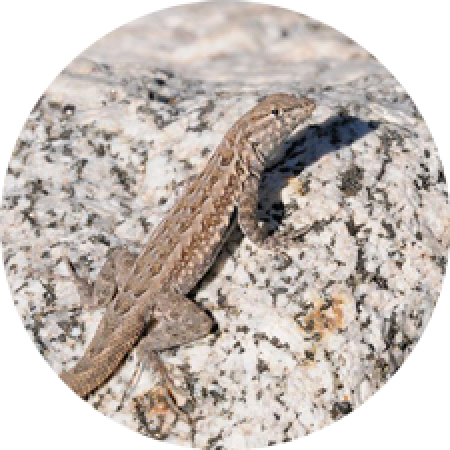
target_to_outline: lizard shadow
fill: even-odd
[[[286,208],[281,198],[281,192],[289,183],[292,178],[297,176],[307,168],[315,163],[328,154],[336,152],[351,145],[355,142],[378,128],[381,122],[376,121],[364,121],[357,117],[337,114],[329,118],[321,124],[313,124],[304,128],[284,142],[285,152],[285,158],[268,170],[264,171],[258,191],[258,218],[262,221],[269,223],[271,229],[270,234],[276,233],[286,216]],[[189,294],[190,299],[194,299],[200,288],[206,284],[219,272],[226,261],[233,254],[243,238],[243,234],[238,227],[218,256],[214,264]],[[226,305],[226,299],[219,291],[219,307]],[[294,200],[289,204],[289,208],[296,209]],[[299,237],[308,232],[310,228],[305,231],[300,232]],[[218,331],[217,323],[211,332]],[[347,180],[348,184],[352,185],[352,180]],[[212,313],[205,311],[213,318]],[[334,178],[340,174],[332,174]]]
[[[268,222],[271,227],[270,234],[276,233],[286,217],[286,205],[282,202],[281,195],[282,190],[289,184],[291,179],[296,177],[306,169],[328,154],[338,152],[343,148],[347,148],[355,142],[379,127],[380,121],[364,121],[357,117],[345,115],[334,115],[322,123],[310,125],[289,138],[283,145],[285,149],[285,157],[275,166],[264,172],[258,191],[258,216],[262,222]],[[353,183],[358,184],[359,180],[345,179],[346,187]],[[297,209],[295,199],[288,206],[292,209]],[[352,175],[357,178],[361,174],[357,171],[353,171]],[[340,174],[334,174],[330,176],[336,178]],[[307,183],[303,190],[307,192]],[[345,185],[341,189],[345,191]]]

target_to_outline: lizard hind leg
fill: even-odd
[[[136,352],[140,367],[137,377],[133,376],[132,384],[136,385],[142,369],[149,366],[159,376],[166,393],[167,402],[171,410],[176,414],[182,416],[185,420],[190,421],[186,413],[179,408],[186,404],[189,394],[176,386],[158,352],[167,349],[188,343],[205,336],[211,331],[214,321],[208,314],[189,299],[177,293],[169,292],[158,294],[153,300],[155,304],[153,325],[137,346]]]

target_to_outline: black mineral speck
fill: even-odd
[[[354,196],[361,190],[362,186],[361,182],[364,176],[364,169],[356,165],[352,165],[348,170],[341,174],[341,184],[340,189],[346,197],[350,197]]]

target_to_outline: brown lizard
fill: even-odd
[[[240,118],[228,131],[202,171],[185,188],[179,199],[155,230],[137,259],[124,248],[112,249],[94,284],[90,284],[76,274],[69,260],[68,263],[80,294],[82,305],[106,306],[106,311],[91,342],[82,357],[72,369],[61,374],[62,380],[81,397],[85,397],[103,383],[115,370],[138,341],[137,352],[139,361],[151,364],[163,377],[167,383],[171,385],[158,351],[185,344],[207,335],[211,330],[213,322],[209,315],[185,296],[191,291],[211,266],[237,221],[244,234],[256,244],[270,250],[288,245],[292,238],[288,236],[268,235],[267,229],[259,227],[257,217],[258,188],[261,173],[281,160],[284,156],[280,146],[301,122],[309,118],[315,107],[315,101],[305,97],[298,98],[287,94],[275,94],[268,96]]]

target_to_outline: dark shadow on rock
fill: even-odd
[[[271,228],[274,222],[277,226],[270,232],[275,232],[286,216],[285,206],[281,200],[281,191],[288,183],[291,178],[299,175],[304,169],[313,164],[329,153],[337,152],[342,148],[347,147],[379,127],[380,122],[374,121],[364,121],[356,117],[336,115],[330,118],[321,124],[309,125],[290,138],[283,144],[286,149],[286,154],[282,161],[264,173],[262,179],[259,190],[258,214],[262,221],[270,222]],[[270,195],[270,204],[267,202]],[[355,172],[355,176],[361,175]],[[349,184],[352,180],[347,180]],[[334,175],[338,177],[339,173]]]

